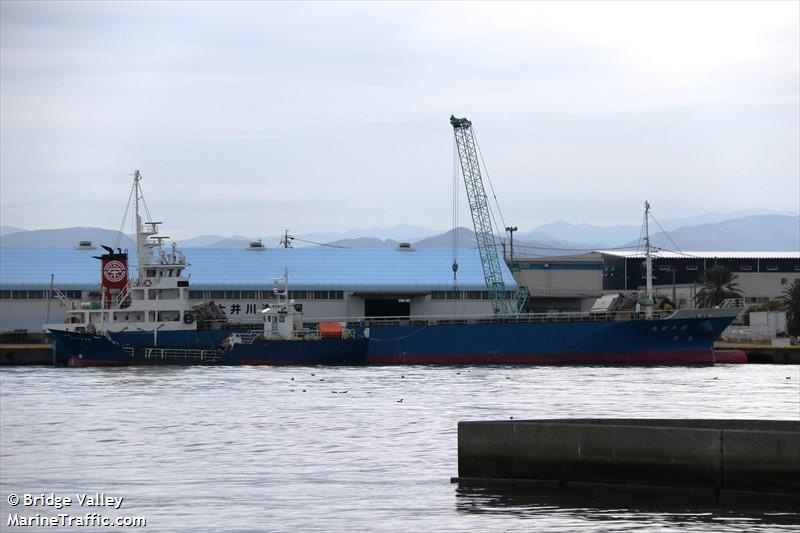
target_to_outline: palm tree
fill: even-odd
[[[787,314],[787,332],[789,335],[796,336],[800,335],[800,278],[794,280],[792,284],[783,291],[780,299],[785,306]]]
[[[737,275],[732,273],[727,267],[720,265],[716,265],[705,271],[705,273],[702,279],[703,287],[695,296],[695,303],[697,307],[704,308],[709,308],[714,307],[722,303],[725,299],[732,298],[742,298],[743,294],[738,288],[738,283],[736,283]]]

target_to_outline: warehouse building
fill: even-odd
[[[274,281],[288,269],[290,297],[302,305],[307,318],[335,318],[373,316],[457,316],[490,314],[493,310],[486,290],[478,250],[462,250],[458,258],[459,268],[454,280],[451,250],[418,250],[408,247],[386,250],[298,248],[294,249],[266,249],[262,247],[245,249],[187,248],[190,299],[196,303],[212,300],[219,304],[233,322],[256,322],[260,312],[273,297]],[[96,301],[100,298],[100,263],[95,257],[101,254],[93,245],[72,248],[0,247],[0,331],[39,331],[43,323],[61,321],[70,303]],[[527,312],[588,311],[598,297],[608,293],[642,293],[645,285],[644,257],[641,252],[598,251],[587,254],[516,259],[508,267],[502,262],[504,280],[512,298],[520,285],[531,291]],[[655,295],[668,298],[680,307],[693,307],[694,296],[702,287],[702,276],[707,268],[723,264],[737,275],[737,283],[748,304],[764,303],[777,296],[800,275],[800,252],[655,252],[653,266]],[[47,298],[52,275],[54,293],[62,297]]]
[[[517,258],[510,266],[518,283],[531,291],[530,310],[536,312],[551,310],[587,311],[598,296],[607,293],[620,293],[643,292],[646,284],[644,252],[601,250],[586,254],[555,257]],[[800,279],[800,252],[690,252],[682,253],[658,251],[653,253],[653,283],[656,296],[668,298],[682,308],[693,308],[694,298],[703,285],[702,281],[706,270],[717,265],[725,266],[735,274],[738,288],[744,295],[746,304],[761,304],[779,296],[796,279]]]
[[[393,250],[293,248],[267,249],[263,248],[235,249],[194,248],[184,250],[189,266],[185,271],[190,283],[190,300],[198,302],[213,300],[220,305],[232,322],[257,322],[260,310],[273,300],[274,281],[288,271],[290,296],[302,306],[307,318],[334,318],[376,316],[399,316],[486,315],[493,311],[485,286],[480,258],[477,250],[463,250],[458,257],[459,268],[455,280],[452,268],[453,258],[451,250],[416,250],[406,245]],[[0,248],[0,331],[26,330],[38,332],[45,321],[60,322],[72,302],[100,301],[100,262],[94,258],[103,252],[85,245],[74,248]],[[503,263],[503,275],[510,298],[517,289],[516,281]],[[51,277],[56,297],[48,299]],[[129,261],[135,262],[135,254],[130,254]],[[59,296],[71,301],[66,304]]]

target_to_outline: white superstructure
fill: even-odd
[[[189,279],[181,275],[187,264],[184,256],[173,244],[165,249],[166,237],[158,235],[160,222],[141,221],[140,202],[144,202],[140,185],[141,173],[136,169],[131,194],[134,199],[134,213],[136,229],[137,276],[131,280],[127,275],[127,253],[114,254],[113,249],[104,246],[109,253],[99,259],[120,257],[122,261],[115,259],[109,262],[114,268],[103,267],[102,297],[99,302],[72,303],[72,309],[67,311],[64,323],[43,325],[45,330],[89,331],[105,332],[152,331],[156,344],[158,331],[197,330],[196,315],[189,301]],[[107,282],[118,282],[123,276],[127,283],[120,288],[108,289]]]

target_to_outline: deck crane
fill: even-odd
[[[488,200],[482,180],[476,144],[471,122],[465,118],[457,118],[451,115],[450,122],[453,128],[462,174],[466,188],[468,202],[471,213],[486,285],[492,305],[495,314],[517,314],[523,308],[527,299],[527,292],[523,291],[522,297],[515,303],[509,300],[502,274]]]

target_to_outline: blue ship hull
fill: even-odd
[[[257,341],[251,344],[235,344],[228,355],[231,364],[254,365],[363,365],[365,361],[368,339],[364,338],[344,339],[328,339],[324,338],[317,340],[265,340]]]
[[[235,344],[223,351],[222,342],[230,332],[225,330],[170,332],[158,333],[158,347],[153,347],[153,333],[136,332],[111,333],[106,336],[52,331],[57,363],[78,366],[136,364],[269,364],[277,365],[304,364],[390,365],[395,364],[632,364],[714,364],[713,344],[736,314],[710,314],[706,316],[648,320],[558,321],[514,319],[456,320],[447,322],[397,321],[393,324],[366,324],[355,328],[357,338],[296,341],[257,341],[252,344]],[[188,357],[183,351],[210,351],[206,358]]]
[[[150,347],[156,346],[167,349],[184,349],[215,350],[220,349],[225,338],[230,335],[230,331],[222,330],[190,331],[169,331],[159,332],[156,340],[152,332],[135,331],[110,333],[105,336],[95,335],[84,333],[74,333],[55,330],[48,330],[47,335],[53,341],[56,365],[69,365],[71,359],[76,360],[81,359],[89,353],[93,356],[101,356],[100,361],[107,359],[117,350],[123,353],[122,346],[130,346],[135,348]]]
[[[47,334],[54,344],[55,359],[57,364],[72,366],[118,366],[141,365],[214,365],[221,364],[223,360],[223,351],[215,346],[204,349],[187,349],[172,345],[168,347],[159,346],[153,350],[151,333],[149,343],[133,344],[124,345],[114,341],[112,336],[50,330]],[[190,353],[190,351],[201,353]]]
[[[734,317],[720,318],[660,320],[508,323],[388,326],[370,327],[366,364],[714,364],[713,344]]]
[[[362,338],[347,339],[285,340],[257,341],[251,344],[235,344],[224,349],[220,348],[220,342],[203,347],[195,343],[190,346],[180,346],[173,335],[173,342],[167,345],[138,344],[125,344],[115,341],[114,336],[95,335],[86,333],[52,331],[48,334],[54,340],[57,363],[72,366],[183,365],[364,365],[368,339]],[[130,341],[129,335],[123,338]]]

